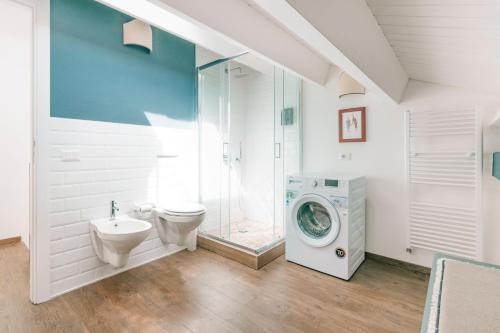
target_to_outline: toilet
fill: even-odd
[[[153,210],[154,219],[154,223],[160,238],[165,244],[175,244],[181,246],[186,246],[189,251],[194,251],[196,248],[196,239],[197,235],[196,231],[197,227],[201,224],[204,219],[206,211],[206,207],[198,203],[186,202],[180,202],[176,203],[171,203],[158,207]]]

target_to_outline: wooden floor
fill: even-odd
[[[40,305],[31,305],[28,300],[28,252],[21,244],[0,246],[0,332],[286,332],[418,332],[428,283],[425,277],[368,259],[360,268],[349,283],[285,261],[283,256],[257,271],[202,249],[191,253],[184,251],[72,292]]]

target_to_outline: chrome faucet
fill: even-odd
[[[111,203],[111,215],[110,220],[115,220],[116,216],[116,212],[120,210],[119,209],[117,202],[116,204],[116,201],[112,200]]]

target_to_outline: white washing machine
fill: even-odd
[[[286,250],[285,255],[287,260],[348,281],[356,270],[365,259],[365,177],[342,175],[333,175],[308,174],[288,176],[286,183],[286,204],[287,208],[286,235]]]

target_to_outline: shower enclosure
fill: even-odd
[[[283,240],[285,230],[284,179],[287,174],[301,172],[300,79],[294,75],[272,65],[255,70],[238,62],[238,57],[218,60],[198,68],[198,96],[200,143],[200,200],[208,209],[205,220],[200,228],[201,235],[229,243],[257,253],[262,252]]]

